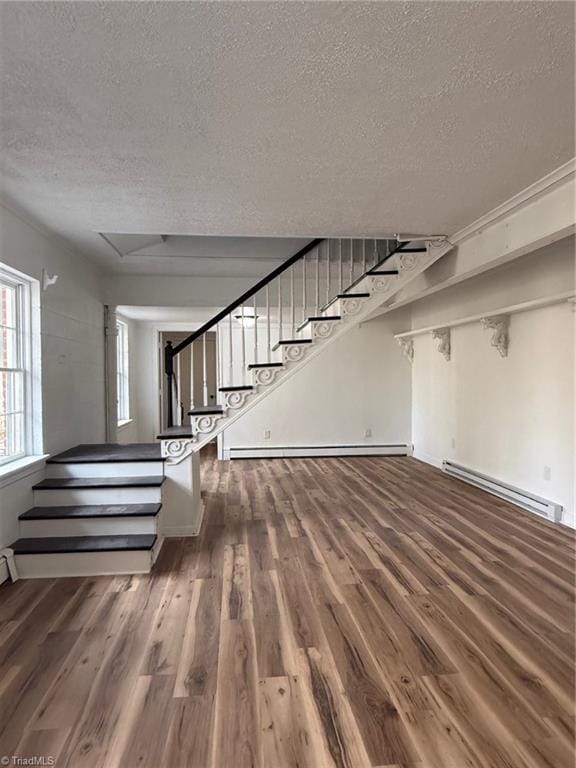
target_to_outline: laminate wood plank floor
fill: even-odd
[[[574,757],[574,537],[568,529],[551,524],[408,457],[261,460],[220,463],[208,449],[202,463],[205,520],[199,538],[167,540],[151,575],[26,581],[0,587],[0,756],[52,756],[61,768],[249,768],[573,768]]]

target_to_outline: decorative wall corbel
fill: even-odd
[[[449,327],[432,330],[432,337],[439,341],[438,347],[438,351],[445,357],[446,361],[450,361],[451,357],[451,332]]]
[[[168,464],[178,464],[193,454],[194,450],[195,438],[181,438],[183,439],[161,440],[161,454]]]
[[[411,338],[398,338],[397,340],[402,350],[404,356],[412,363],[414,358],[414,340]]]
[[[481,323],[484,328],[493,330],[493,334],[491,340],[491,345],[497,349],[501,357],[507,357],[509,345],[509,332],[510,316],[502,314],[493,316],[482,318]]]

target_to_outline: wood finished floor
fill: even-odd
[[[397,768],[572,768],[574,761],[573,537],[568,530],[546,523],[410,458],[379,458],[262,460],[220,464],[209,455],[202,464],[207,515],[200,538],[168,541],[151,576],[25,581],[0,587],[0,755],[52,755],[57,766],[86,767],[303,768],[385,766]]]

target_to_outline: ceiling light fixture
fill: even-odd
[[[241,325],[245,328],[253,328],[259,316],[256,314],[254,309],[246,307],[243,307],[240,314],[234,315],[234,319]]]

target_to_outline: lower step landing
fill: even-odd
[[[161,538],[153,534],[78,536],[22,538],[12,544],[19,576],[25,578],[143,573],[149,572],[160,548]]]

